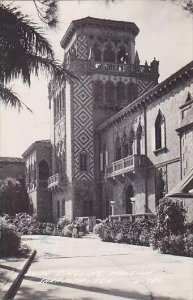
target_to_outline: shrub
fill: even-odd
[[[184,238],[184,252],[185,256],[188,256],[193,257],[193,234],[187,234]]]
[[[72,237],[73,228],[73,224],[69,224],[65,226],[62,231],[62,235],[66,237]]]
[[[18,234],[15,226],[11,224],[10,224],[2,218],[0,218],[0,256],[6,256],[17,255],[19,252],[21,243],[21,239],[19,234]]]
[[[155,225],[155,221],[152,219],[145,219],[143,220],[137,220],[134,222],[128,221],[126,220],[113,223],[111,222],[104,224],[100,227],[101,226],[95,227],[98,229],[99,227],[98,233],[100,237],[103,241],[109,242],[124,243],[136,245],[140,245],[149,246],[151,237],[152,236],[152,232]]]
[[[185,214],[186,212],[183,206],[182,202],[175,200],[167,198],[163,198],[160,202],[157,213],[157,231],[158,231],[160,235],[180,234],[184,231],[185,219]]]
[[[167,236],[163,237],[159,242],[158,240],[158,247],[161,253],[177,255],[183,255],[184,253],[184,239],[183,235],[169,235],[171,236]]]
[[[193,222],[187,222],[185,225],[185,232],[190,233],[192,233],[193,235]]]
[[[61,235],[62,235],[62,232],[65,226],[71,223],[70,222],[66,217],[65,217],[61,217],[63,218],[60,218],[56,226],[58,234]]]
[[[1,197],[0,205],[0,214],[7,213],[11,215],[13,215],[16,213],[23,212],[27,212],[29,208],[29,198],[24,185],[19,180],[10,177],[0,181],[0,199]]]
[[[174,244],[172,246],[177,247],[174,240],[174,236],[182,235],[185,229],[185,211],[183,207],[181,202],[174,200],[166,198],[165,198],[160,201],[160,202],[157,213],[157,220],[152,241],[154,249],[159,249],[163,253],[172,253],[171,247],[171,243],[169,243],[170,237],[171,235],[171,238]],[[176,253],[176,251],[174,248],[174,252]],[[178,241],[178,238],[175,239]]]
[[[189,256],[193,257],[193,223],[185,223],[185,210],[181,202],[172,199],[164,198],[160,203],[157,214],[157,223],[154,232],[152,241],[154,249],[159,249],[161,253],[177,255],[182,255]]]
[[[100,224],[95,224],[93,228],[93,233],[101,237],[102,235],[102,233],[104,225],[103,223],[98,223]]]
[[[24,213],[19,213],[14,216],[4,215],[5,220],[10,223],[16,226],[18,233],[22,235],[38,235],[43,234],[50,235],[54,233],[55,231],[55,225],[51,223],[47,223],[41,222],[38,221],[36,216],[34,215],[32,216],[28,214]]]

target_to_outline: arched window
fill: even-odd
[[[136,133],[137,141],[137,154],[140,155],[141,155],[141,145],[142,131],[142,127],[140,123],[139,124],[137,128],[137,135]]]
[[[107,81],[105,85],[105,104],[108,106],[113,106],[115,102],[115,88],[114,84],[110,81]]]
[[[155,149],[157,150],[165,147],[165,118],[163,114],[162,114],[160,110],[159,110],[155,123]]]
[[[128,142],[128,156],[134,155],[132,154],[134,153],[133,148],[134,134],[134,133],[133,129],[131,129],[129,133]]]
[[[98,103],[102,104],[103,103],[104,95],[104,85],[102,81],[96,81],[95,83],[94,81],[93,88],[93,97],[95,102]]]
[[[108,149],[106,145],[104,145],[103,150],[103,161],[104,169],[108,164]]]
[[[39,164],[39,180],[47,180],[49,176],[49,167],[48,163],[44,160],[42,160]]]
[[[129,62],[129,57],[128,53],[122,45],[117,53],[117,63],[118,63],[122,64],[120,63],[128,64]]]
[[[130,82],[127,87],[127,94],[128,102],[130,103],[136,99],[138,95],[137,89],[137,85],[135,83],[131,82]]]
[[[117,84],[116,88],[117,102],[118,106],[120,104],[123,104],[126,100],[126,95],[125,84],[123,82],[119,81]]]
[[[122,140],[122,156],[123,158],[128,156],[128,143],[126,133],[124,132]]]
[[[98,61],[98,62],[102,61],[102,53],[100,49],[100,47],[98,43],[94,43],[93,48],[93,57],[94,61]]]
[[[105,49],[103,55],[103,61],[106,62],[115,63],[115,52],[113,50],[111,45],[109,44],[108,44]]]
[[[80,171],[88,171],[88,154],[83,152],[84,153],[80,153],[79,159],[79,163]]]
[[[115,143],[115,161],[122,159],[121,158],[121,146],[119,137],[117,136]]]

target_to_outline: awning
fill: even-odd
[[[193,167],[176,186],[165,196],[167,197],[193,197]],[[192,180],[192,185],[191,183]]]

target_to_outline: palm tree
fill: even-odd
[[[12,90],[6,86],[10,81],[17,78],[21,78],[22,81],[30,86],[31,80],[31,75],[38,75],[39,71],[43,71],[46,76],[51,75],[57,84],[64,80],[66,74],[73,75],[66,70],[54,59],[54,54],[51,46],[47,40],[42,34],[39,27],[29,20],[27,16],[24,16],[17,8],[0,3],[0,101],[4,103],[5,105],[20,108],[25,105]]]

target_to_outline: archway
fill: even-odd
[[[42,160],[39,164],[39,180],[47,180],[49,176],[49,167],[48,163],[44,160]]]
[[[125,213],[127,214],[131,214],[133,213],[132,200],[131,198],[134,196],[133,186],[131,185],[130,185],[126,188],[125,195]]]

